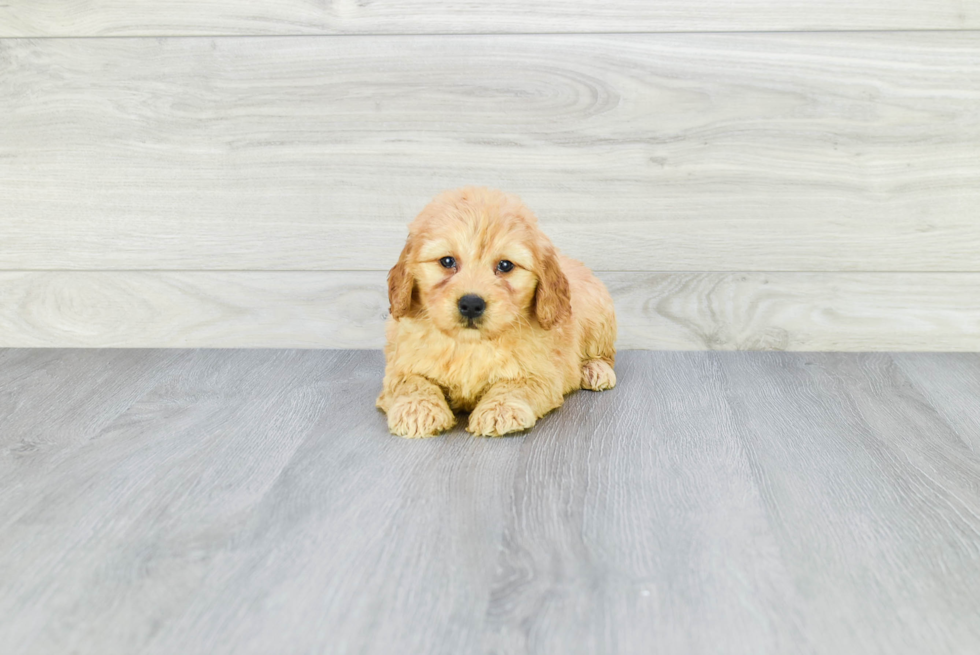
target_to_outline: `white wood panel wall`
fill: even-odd
[[[730,0],[497,0],[490,2],[435,0],[9,0],[0,6],[0,36],[91,36],[357,34],[546,33],[612,32],[882,30],[959,30],[980,28],[980,5],[974,0]]]
[[[224,272],[0,272],[0,331],[9,347],[307,347],[380,348],[383,344],[383,321],[388,309],[384,272]],[[645,273],[607,272],[599,274],[615,296],[620,330],[619,348],[695,349],[863,350],[975,350],[980,328],[980,275],[949,273]]]
[[[143,2],[11,2],[0,10],[0,88],[0,346],[122,346],[379,347],[385,306],[383,277],[403,242],[406,224],[434,193],[464,184],[486,184],[522,194],[558,245],[599,271],[616,297],[624,348],[770,348],[808,350],[980,350],[980,30],[980,2],[862,3],[822,2],[583,2],[465,3]]]

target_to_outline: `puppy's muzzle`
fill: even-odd
[[[468,321],[471,322],[483,315],[486,308],[486,301],[481,297],[474,294],[468,294],[461,297],[458,301],[458,308],[460,315]]]

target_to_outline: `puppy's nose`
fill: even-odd
[[[461,315],[468,319],[474,319],[480,317],[485,311],[486,304],[483,298],[474,294],[467,294],[460,298],[458,302],[458,308]]]

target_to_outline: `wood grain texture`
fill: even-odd
[[[598,270],[685,271],[980,271],[980,32],[901,34],[728,34],[288,38],[7,40],[0,45],[0,269],[378,270],[397,257],[409,221],[433,194],[468,183],[493,185],[522,195],[560,247]]]
[[[619,343],[626,348],[696,350],[703,349],[738,350],[842,351],[980,351],[980,277],[975,274],[725,273],[699,274],[664,274],[602,274],[615,300],[620,324]]]
[[[385,273],[179,272],[158,273],[121,271],[113,272],[0,273],[0,341],[4,347],[264,347],[379,348],[383,345],[383,324],[389,310]]]
[[[978,355],[727,353],[624,353],[617,363],[620,386],[602,394],[579,392],[525,436],[479,440],[460,431],[425,441],[392,438],[373,402],[383,372],[381,353],[338,351],[6,351],[0,357],[0,635],[9,655],[44,653],[492,652],[497,653],[774,653],[935,655],[979,650],[980,454],[964,446],[961,429],[922,390],[935,382],[962,394],[972,389],[966,370],[980,367]]]
[[[40,272],[0,273],[0,345],[8,347],[254,347],[381,348],[388,305],[384,272]],[[617,309],[620,349],[692,350],[971,351],[980,350],[980,274],[864,273],[604,273],[599,274],[612,293]]]
[[[897,365],[906,376],[913,380],[918,392],[925,397],[943,419],[955,432],[964,445],[975,453],[980,453],[980,370],[980,358],[961,358],[953,354],[935,356],[918,353],[902,353],[893,355]]]
[[[0,37],[215,35],[225,34],[280,35],[292,34],[435,33],[598,32],[694,31],[980,29],[980,9],[974,1],[934,0],[898,3],[880,0],[855,3],[844,0],[788,0],[740,0],[736,3],[713,0],[650,2],[642,0],[617,0],[609,2],[546,0],[499,0],[493,3],[442,2],[430,0],[308,2],[303,0],[209,0],[194,2],[187,0],[140,0],[135,2],[24,0],[9,0],[0,7]]]
[[[951,579],[972,580],[980,549],[977,455],[965,452],[955,434],[885,356],[809,355],[796,359],[767,354],[760,356],[735,356],[724,370],[724,390],[732,411],[730,419],[745,436],[742,451],[755,475],[766,515],[777,521],[773,526],[774,545],[786,563],[784,573],[815,599],[808,612],[798,615],[804,633],[821,636],[826,651],[925,652],[950,653],[973,650],[980,626],[975,601],[964,602],[971,592]],[[875,634],[842,630],[841,616],[857,624],[877,626]],[[867,589],[874,589],[890,600],[882,605],[865,603]],[[904,617],[915,617],[918,636],[911,637]],[[958,555],[948,558],[938,554],[952,542]],[[896,573],[911,566],[920,572],[911,576]],[[944,515],[947,510],[962,517],[948,523]],[[896,550],[886,546],[898,539],[907,545]],[[900,526],[888,518],[901,514],[905,519]],[[880,570],[881,557],[894,574]]]

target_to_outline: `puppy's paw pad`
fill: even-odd
[[[470,416],[467,430],[474,434],[484,436],[501,436],[508,433],[525,430],[533,426],[536,420],[535,414],[529,404],[521,400],[513,399],[496,400],[481,404],[474,409]]]
[[[395,435],[409,438],[430,437],[450,428],[455,424],[455,416],[444,401],[438,402],[428,399],[421,398],[396,401],[388,410],[388,423],[391,433]]]
[[[607,362],[600,360],[591,360],[582,365],[582,376],[581,387],[588,390],[599,391],[610,389],[616,386],[616,376],[614,370]]]

